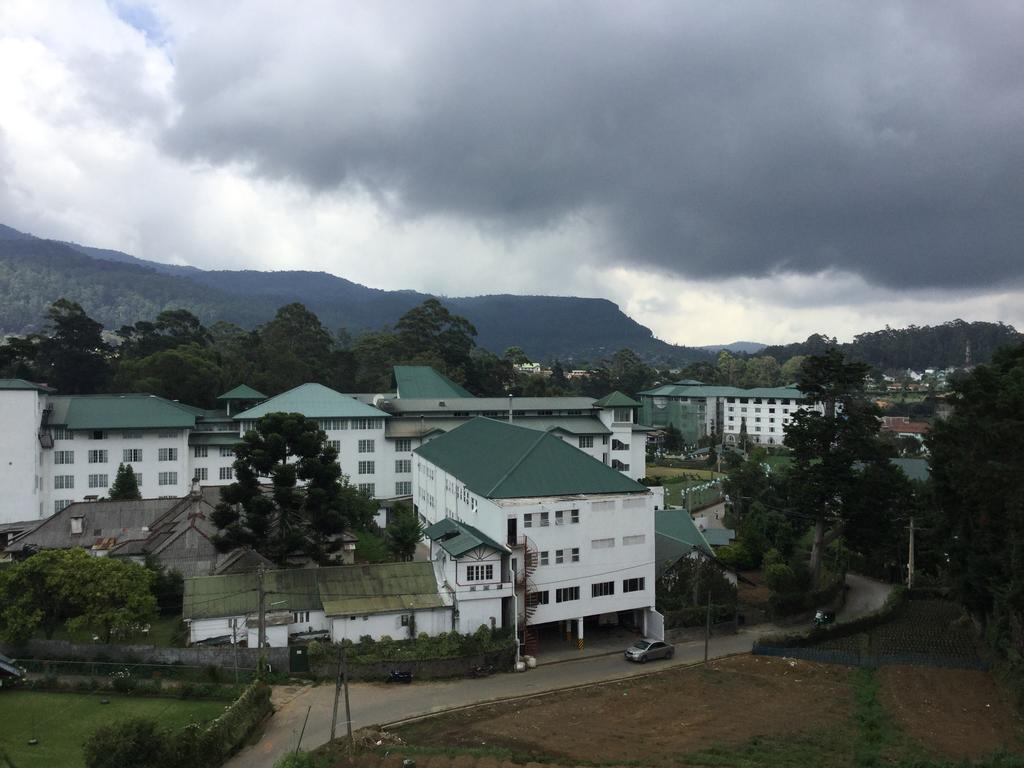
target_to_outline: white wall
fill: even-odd
[[[236,636],[239,641],[248,636],[245,624],[245,615],[240,615],[233,617],[228,617],[204,619],[196,619],[189,622],[189,643],[193,644],[200,641],[216,637],[228,636],[232,634],[231,621],[236,622]]]
[[[417,635],[423,633],[433,636],[445,632],[451,631],[452,608],[445,608],[366,615],[329,617],[332,641],[337,642],[345,638],[357,643],[363,635],[369,635],[376,641],[387,635],[396,640],[409,638],[409,626],[402,626],[402,615],[415,614],[415,631]]]
[[[50,511],[45,506],[43,490],[46,479],[41,464],[44,451],[37,440],[43,407],[43,399],[37,390],[0,390],[0,489],[0,523],[30,520],[46,516]]]

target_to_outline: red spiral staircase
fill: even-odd
[[[522,571],[516,573],[516,588],[520,607],[519,630],[522,654],[527,655],[536,655],[539,644],[537,629],[530,624],[539,604],[539,594],[532,579],[539,562],[539,554],[533,541],[524,535],[510,542],[510,546],[523,552],[522,558],[523,566]]]

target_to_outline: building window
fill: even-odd
[[[229,457],[234,455],[234,448],[231,446],[220,446],[220,457]]]
[[[52,432],[54,440],[73,440],[73,431],[68,430],[66,426],[57,426],[52,428]]]
[[[641,534],[641,535],[624,536],[622,542],[624,546],[644,544],[646,539],[645,535]]]
[[[612,581],[592,584],[592,597],[601,597],[614,595],[614,582]]]
[[[487,564],[485,565],[471,565],[467,567],[467,581],[493,581],[493,564]]]
[[[533,524],[533,513],[525,513],[523,517],[524,524],[524,528],[532,528]]]
[[[571,548],[570,553],[571,562],[579,562],[580,559],[579,548]]]
[[[108,474],[89,474],[88,481],[89,488],[108,488]]]
[[[555,515],[555,525],[564,525],[564,510],[556,510]]]
[[[300,611],[292,613],[292,624],[309,623],[309,611]]]
[[[380,429],[383,425],[383,419],[367,418],[352,419],[352,428],[356,430]]]
[[[375,449],[374,440],[372,439],[367,439],[363,440],[358,440],[358,453],[374,453]]]
[[[360,483],[358,486],[359,491],[371,497],[375,496],[375,483]]]
[[[200,467],[195,469],[195,479],[202,481],[208,481],[208,468],[204,467]]]
[[[407,496],[412,494],[412,485],[411,481],[400,481],[395,483],[395,492],[396,496]]]
[[[540,527],[545,527],[549,526],[549,512],[540,512]]]
[[[219,480],[231,480],[233,477],[233,467],[221,467],[219,470]]]
[[[560,603],[565,602],[579,600],[579,587],[577,586],[572,587],[560,588],[556,590],[556,603]]]
[[[73,502],[70,500],[54,500],[54,514],[58,513],[64,509]]]
[[[65,464],[74,464],[74,451],[66,450],[54,451],[54,464],[58,465]]]
[[[162,430],[158,432],[158,438],[176,438],[180,436],[179,430]]]
[[[409,438],[404,438],[396,440],[395,445],[395,452],[410,452],[412,449],[412,440]]]
[[[564,549],[559,549],[555,551],[555,560],[556,564],[564,564]]]
[[[135,440],[143,438],[143,432],[139,430],[132,430],[128,431],[122,431],[122,439],[129,440],[135,439]]]
[[[579,509],[570,509],[570,522],[573,524],[578,524],[580,520],[580,516]]]
[[[603,539],[594,539],[591,543],[592,549],[611,548],[615,546],[615,538],[605,538]]]
[[[137,463],[142,461],[142,449],[123,449],[123,457],[122,461],[125,463]]]
[[[160,486],[175,485],[178,483],[177,472],[160,472],[158,475],[158,483]]]
[[[594,439],[592,435],[585,435],[579,437],[579,446],[581,449],[588,448],[593,448],[594,444]]]
[[[632,423],[632,409],[628,408],[614,408],[614,415],[613,417],[615,422],[621,422]]]
[[[54,478],[54,489],[74,489],[74,475],[56,475]]]
[[[624,579],[622,591],[626,593],[639,591],[643,591],[645,587],[645,577],[640,577],[638,578]]]
[[[73,516],[70,521],[70,530],[72,535],[79,535],[83,533],[84,527],[84,517],[80,516]]]
[[[545,605],[549,604],[549,591],[546,590],[529,593],[527,600],[528,604],[536,606],[537,605]]]
[[[105,439],[105,432],[102,430],[95,430],[90,433],[91,439],[96,440],[101,440]]]
[[[326,443],[327,446],[335,451],[335,453],[340,455],[340,450],[341,444],[340,440],[327,440]]]
[[[358,474],[367,475],[375,474],[375,461],[358,461]]]
[[[540,566],[545,566],[549,565],[549,551],[540,551],[539,556]]]
[[[399,459],[395,461],[395,473],[400,474],[411,473],[412,469],[410,459]]]
[[[108,458],[108,454],[107,450],[90,450],[88,453],[88,463],[94,464],[97,463],[107,463]]]
[[[143,482],[143,475],[140,473],[133,473],[135,480],[137,486],[141,489]]]
[[[194,458],[204,458],[208,457],[208,446],[204,445],[195,445],[194,448]]]

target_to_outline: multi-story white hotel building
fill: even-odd
[[[427,367],[396,367],[397,393],[374,395],[345,395],[318,384],[305,384],[271,398],[242,385],[219,397],[224,409],[206,410],[146,394],[63,396],[46,387],[21,380],[0,380],[0,488],[0,523],[43,518],[73,502],[106,497],[121,462],[132,467],[144,498],[185,496],[194,478],[204,485],[225,485],[233,482],[234,446],[255,421],[270,412],[297,412],[317,420],[339,453],[339,462],[348,479],[387,508],[393,499],[410,498],[413,492],[413,449],[476,416],[486,415],[538,430],[549,430],[560,439],[631,478],[644,476],[645,428],[635,423],[638,403],[617,392],[596,402],[589,398],[476,398]]]
[[[719,434],[726,444],[737,444],[744,425],[750,442],[763,445],[780,445],[784,442],[785,429],[794,414],[801,409],[822,410],[822,405],[811,402],[798,388],[786,387],[745,389],[721,386],[707,386],[691,380],[676,384],[666,385],[639,393],[641,424],[657,428],[672,425],[681,431],[686,442],[692,444],[705,436]]]
[[[480,625],[506,626],[514,621],[528,650],[536,646],[538,628],[548,627],[575,639],[581,647],[589,625],[622,622],[654,638],[663,636],[662,618],[655,610],[655,551],[654,514],[660,500],[657,493],[568,445],[550,432],[540,432],[502,421],[477,417],[415,450],[414,500],[417,511],[430,525],[426,529],[440,581],[456,602],[460,631],[472,631]]]

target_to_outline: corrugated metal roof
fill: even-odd
[[[256,406],[234,415],[233,419],[242,420],[257,419],[268,414],[277,412],[300,413],[310,418],[384,418],[389,414],[367,405],[348,395],[343,394],[322,385],[314,383],[307,383],[271,398]]]
[[[596,406],[604,408],[613,407],[639,407],[640,403],[620,391],[614,391],[594,403]]]
[[[113,394],[109,395],[92,395],[60,396],[51,398],[53,411],[49,420],[51,424],[62,424],[73,430],[107,429],[184,428],[194,428],[197,415],[191,408],[157,396],[145,394]]]
[[[358,615],[419,608],[439,607],[443,605],[431,562],[411,562],[313,568],[270,570],[264,574],[265,609],[278,611],[323,610],[329,615]],[[253,572],[186,578],[182,616],[186,619],[216,618],[252,614],[258,610],[257,576]]]
[[[691,517],[685,510],[677,509],[655,510],[655,532],[658,537],[666,537],[685,546],[687,552],[697,548],[709,555],[713,554],[711,548],[704,536],[697,527]]]
[[[520,416],[514,418],[513,424],[541,431],[555,430],[574,435],[611,435],[611,430],[595,417],[581,416]],[[419,419],[412,417],[390,419],[386,426],[386,436],[398,438],[403,437],[421,437],[438,432],[448,432],[467,422],[467,417],[451,418],[426,417]]]
[[[517,425],[484,418],[475,418],[416,449],[416,453],[456,477],[475,493],[487,498],[514,498],[591,493],[647,493],[647,488],[563,441],[549,432],[541,432]]]
[[[748,389],[726,386],[714,386],[664,385],[657,388],[637,393],[641,396],[692,397],[737,397],[760,398],[804,399],[805,395],[798,389],[791,387],[759,388]]]
[[[479,547],[483,546],[501,552],[509,552],[508,548],[467,523],[447,517],[424,529],[424,535],[428,538],[437,542],[444,550],[454,557],[459,557]]]
[[[393,368],[398,398],[473,398],[472,393],[429,366],[399,366]]]
[[[508,397],[474,398],[450,398],[401,398],[389,401],[388,409],[397,414],[440,413],[450,413],[455,412],[477,415],[485,413],[500,413],[504,415],[508,414],[510,403]],[[514,397],[511,404],[513,411],[551,411],[555,412],[580,411],[582,415],[588,415],[596,411],[593,398],[581,397]]]
[[[267,396],[251,387],[245,384],[241,384],[226,392],[218,396],[216,400],[248,400],[265,399]]]

